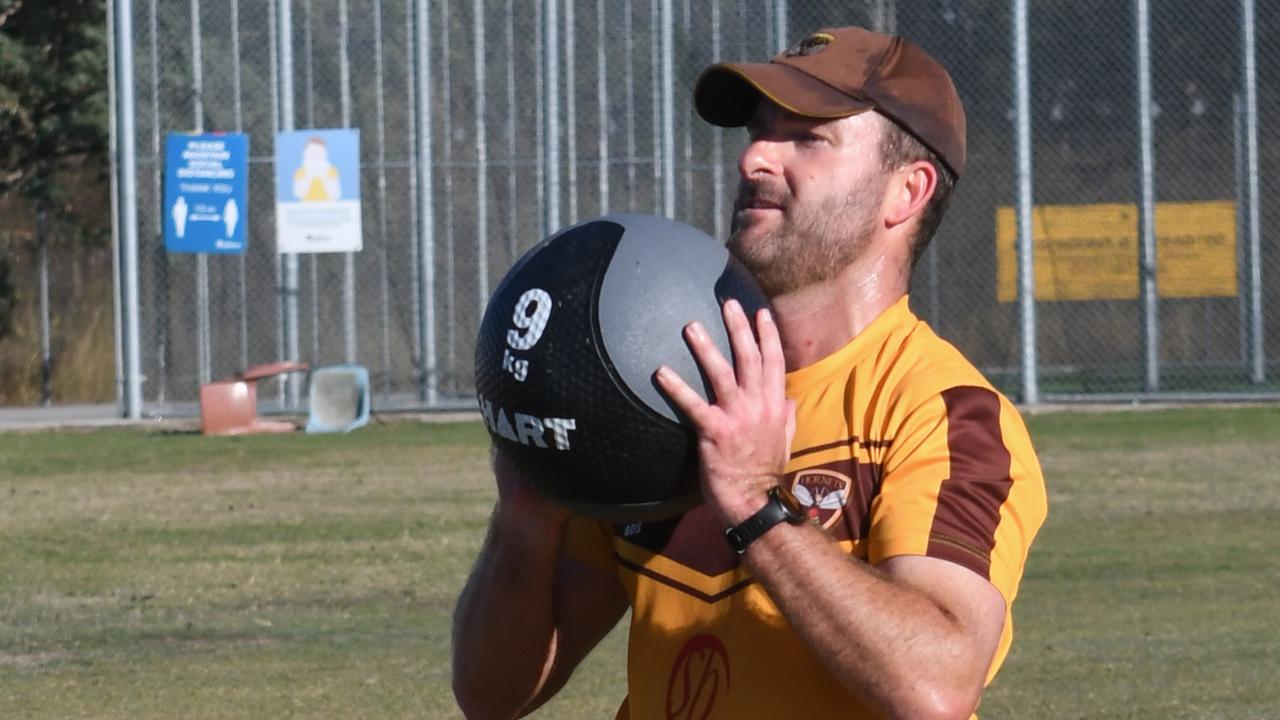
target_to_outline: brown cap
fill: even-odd
[[[896,121],[937,154],[958,177],[965,164],[965,114],[952,80],[945,69],[920,47],[900,37],[874,32],[856,26],[820,30],[766,63],[720,63],[707,68],[695,83],[694,102],[699,115],[711,124],[730,128],[747,124],[761,95],[792,113],[809,118],[841,118],[874,109]]]

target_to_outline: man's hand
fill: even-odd
[[[705,500],[717,511],[726,525],[738,525],[764,505],[766,490],[778,484],[786,464],[795,427],[794,404],[785,398],[785,362],[778,330],[767,308],[757,313],[758,344],[744,310],[736,300],[729,299],[721,309],[735,360],[732,364],[724,357],[701,324],[694,322],[685,327],[685,338],[714,392],[714,405],[707,402],[671,369],[665,365],[655,374],[659,385],[692,422],[698,432],[702,490]]]
[[[493,464],[499,497],[483,547],[458,602],[453,621],[453,690],[467,717],[517,717],[528,713],[551,697],[566,682],[575,666],[616,624],[627,608],[627,597],[615,574],[576,559],[564,549],[564,533],[571,514],[538,493],[503,452],[493,451]]]

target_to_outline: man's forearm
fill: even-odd
[[[459,599],[453,623],[453,689],[460,706],[468,718],[515,718],[545,684],[555,650],[554,583],[563,521],[542,527],[528,517],[525,522],[505,523],[495,516],[479,558]]]
[[[933,718],[968,717],[979,696],[991,655],[949,613],[924,594],[843,553],[825,534],[807,523],[799,526],[779,525],[751,545],[746,557],[756,576],[797,633],[849,691],[881,708],[890,717]]]

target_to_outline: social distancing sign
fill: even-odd
[[[1136,299],[1140,291],[1139,270],[1138,211],[1134,204],[1095,204],[1087,205],[1036,205],[1031,213],[1036,301]],[[1156,203],[1155,218],[1157,267],[1156,280],[1158,295],[1163,298],[1234,297],[1237,293],[1236,209],[1232,201]],[[998,207],[996,213],[997,283],[998,300],[1005,303],[1017,299],[1017,228],[1014,207]]]
[[[199,134],[169,133],[165,139],[164,236],[166,249],[173,252],[214,253],[244,253],[247,246],[247,214],[248,210],[247,185],[248,136],[240,133],[217,133]]]

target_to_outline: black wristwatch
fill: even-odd
[[[725,529],[725,537],[731,548],[739,555],[743,554],[751,543],[773,527],[784,520],[791,524],[799,524],[804,522],[805,516],[802,506],[792,492],[786,487],[779,485],[768,490],[766,504],[757,512],[737,526]]]

